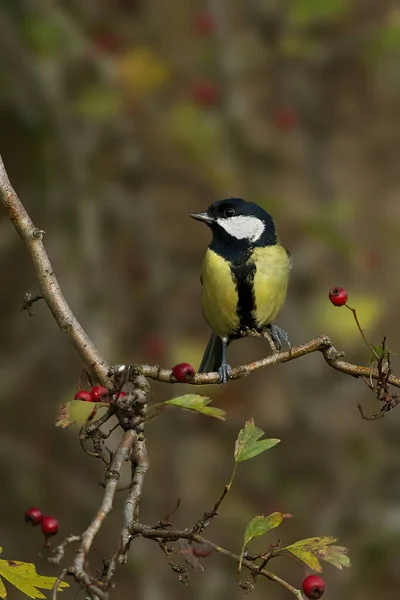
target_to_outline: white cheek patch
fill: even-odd
[[[263,221],[253,216],[238,215],[233,217],[217,219],[217,223],[230,235],[238,239],[248,239],[249,241],[256,242],[261,236],[265,228]]]

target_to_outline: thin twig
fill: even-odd
[[[52,552],[52,556],[48,557],[48,561],[58,565],[64,556],[65,549],[68,545],[72,543],[81,541],[81,536],[71,535],[63,540],[59,545],[53,548]]]
[[[134,445],[131,458],[132,466],[132,480],[129,489],[129,493],[124,503],[123,516],[123,527],[120,542],[116,550],[113,554],[108,563],[105,578],[106,583],[110,583],[116,571],[118,564],[126,564],[127,556],[132,539],[131,530],[134,523],[139,519],[139,507],[145,475],[149,467],[147,452],[142,430],[140,431]]]
[[[53,586],[51,600],[57,600],[57,594],[60,583],[63,581],[69,570],[65,568],[57,578]]]
[[[354,309],[347,304],[345,305],[352,313],[358,329],[365,343],[369,349],[378,361],[379,361],[380,358],[375,350],[372,346],[368,341],[366,337],[359,321],[356,309]]]
[[[193,534],[188,530],[179,531],[154,529],[135,522],[130,533],[135,534],[140,534],[141,536],[149,539],[169,541],[177,541],[180,539],[187,539],[200,544],[204,544],[208,545],[218,552],[227,556],[235,561],[239,564],[242,557],[208,540],[197,534]],[[259,565],[249,559],[243,558],[241,564],[251,571],[263,576],[272,581],[279,584],[299,600],[303,600],[303,596],[300,590],[295,588],[275,574],[265,569],[259,570]]]
[[[107,475],[107,481],[101,505],[91,523],[82,536],[80,546],[75,557],[73,566],[75,577],[82,583],[87,584],[91,582],[84,569],[85,562],[95,537],[112,508],[115,494],[124,463],[129,457],[133,445],[137,437],[136,431],[128,430],[125,433],[115,453]]]

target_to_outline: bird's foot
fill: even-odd
[[[220,378],[220,383],[227,383],[227,382],[230,377],[231,369],[230,365],[226,363],[222,363],[218,370],[218,371]]]
[[[268,328],[273,342],[278,352],[282,349],[282,342],[285,342],[290,350],[291,346],[288,335],[286,332],[279,327],[273,324],[270,324],[266,327]]]

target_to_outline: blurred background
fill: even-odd
[[[331,306],[327,291],[336,284],[345,287],[371,343],[379,344],[385,335],[394,354],[398,348],[400,194],[400,8],[389,0],[168,0],[14,0],[2,3],[0,11],[0,148],[9,176],[36,225],[46,231],[45,244],[64,293],[80,321],[110,363],[148,362],[170,366],[180,361],[198,365],[210,332],[201,317],[199,272],[210,232],[187,216],[224,197],[240,196],[261,204],[274,215],[282,243],[293,253],[294,263],[288,299],[278,321],[295,345],[325,332],[350,360],[367,365],[370,358],[349,311]],[[360,401],[368,415],[381,408],[363,383],[328,368],[319,354],[257,372],[244,381],[204,389],[228,415],[225,423],[173,409],[146,426],[151,465],[145,484],[141,520],[154,524],[182,500],[175,522],[184,528],[212,507],[230,477],[236,433],[251,415],[268,436],[282,438],[280,446],[240,466],[235,484],[207,536],[234,551],[240,550],[245,524],[255,515],[279,510],[295,516],[252,547],[262,550],[279,538],[283,545],[314,535],[334,535],[350,550],[353,567],[344,573],[326,565],[327,600],[395,599],[400,591],[400,410],[375,423],[362,420],[356,406]],[[54,427],[59,404],[73,398],[83,364],[56,326],[44,303],[36,304],[33,318],[20,311],[24,292],[37,290],[31,261],[2,208],[0,214],[1,346],[0,527],[4,557],[34,562],[41,573],[58,575],[59,570],[44,561],[40,533],[23,524],[23,512],[33,504],[60,519],[60,537],[85,529],[101,499],[101,463],[82,453],[75,429],[59,430]],[[180,584],[157,545],[140,539],[133,544],[128,566],[118,572],[114,599],[242,598],[244,592],[236,584],[234,563],[216,555],[203,560],[205,572],[193,570],[189,587]],[[91,569],[116,547],[123,495],[96,540]],[[262,340],[246,339],[230,347],[230,364],[244,364],[269,352]],[[278,559],[270,567],[299,587],[306,571],[289,560]],[[253,598],[286,599],[289,594],[268,581],[258,581]],[[162,401],[191,389],[151,383],[151,402]],[[74,584],[63,598],[85,598]],[[394,371],[400,371],[397,355],[393,356]],[[22,595],[10,589],[11,600]]]

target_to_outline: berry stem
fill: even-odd
[[[368,341],[361,327],[357,314],[356,309],[352,308],[347,303],[345,306],[352,312],[358,329],[363,339],[370,350],[375,357],[379,362],[380,358],[377,353]]]

